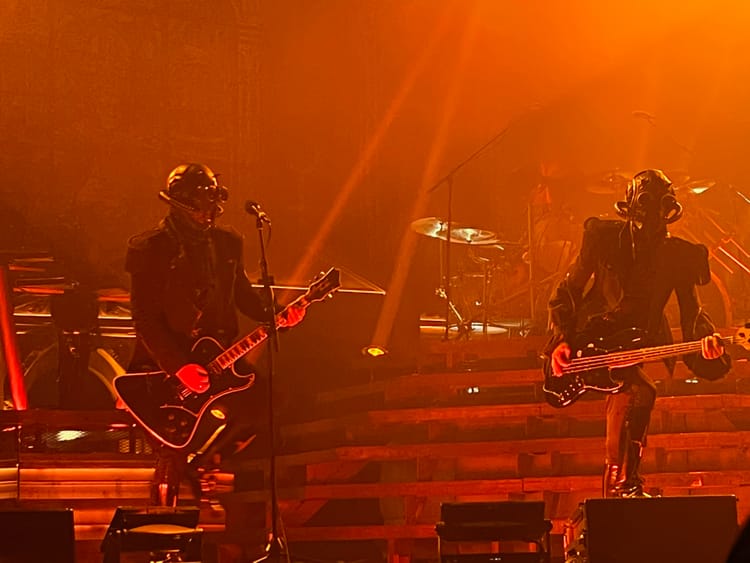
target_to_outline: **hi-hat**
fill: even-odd
[[[499,240],[494,232],[486,230],[469,227],[451,222],[451,229],[450,242],[473,245],[489,245],[508,244]],[[442,240],[447,240],[447,222],[436,217],[428,217],[415,220],[411,224],[411,228],[417,233]]]

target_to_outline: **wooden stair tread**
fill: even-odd
[[[432,373],[414,373],[358,385],[347,386],[332,390],[326,390],[316,393],[315,399],[318,404],[326,404],[369,395],[382,395],[386,401],[412,396],[416,393],[439,392],[444,395],[470,385],[485,387],[504,387],[542,383],[543,377],[540,368],[524,369],[464,371],[456,370]],[[737,379],[750,378],[750,362],[735,362],[732,371],[724,379]],[[645,369],[654,379],[664,379],[669,376],[662,364],[646,364]],[[671,379],[678,381],[693,377],[685,364],[678,361]]]
[[[321,484],[278,489],[280,503],[286,500],[349,499],[379,498],[412,496],[422,497],[484,496],[544,492],[565,492],[581,490],[600,490],[602,476],[598,475],[582,475],[525,477],[505,479],[471,479],[436,481]],[[681,473],[648,473],[647,478],[648,487],[693,487],[705,491],[713,487],[736,487],[750,485],[750,469],[732,470],[706,470]],[[226,493],[233,501],[262,502],[267,498],[267,490]]]
[[[444,458],[487,457],[504,455],[537,454],[550,452],[559,453],[584,453],[601,451],[603,447],[603,436],[482,441],[476,442],[447,442],[345,446],[277,456],[276,461],[279,467],[309,466],[334,462],[370,462],[432,458],[437,459]],[[649,435],[649,449],[666,448],[672,451],[708,448],[750,448],[750,431],[726,431],[722,432],[696,432],[655,434]],[[267,460],[257,459],[242,462],[237,466],[244,470],[265,468]]]
[[[598,404],[598,408],[592,408],[593,401],[580,401],[563,409],[557,409],[545,403],[446,406],[393,409],[381,409],[358,413],[320,419],[308,422],[285,424],[281,427],[282,437],[293,437],[306,436],[312,433],[330,432],[345,428],[349,431],[357,427],[371,428],[385,425],[403,423],[411,424],[438,421],[462,421],[486,424],[487,420],[536,417],[540,418],[567,417],[581,420],[603,418],[603,403]],[[734,409],[747,409],[750,405],[750,395],[740,394],[714,394],[708,395],[669,396],[657,398],[654,414],[669,413]]]

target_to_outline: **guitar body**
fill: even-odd
[[[229,395],[246,390],[255,383],[255,374],[239,374],[236,369],[238,360],[257,348],[268,338],[267,326],[260,326],[225,350],[218,341],[209,337],[200,338],[192,347],[190,362],[204,366],[208,372],[209,388],[205,393],[194,393],[176,377],[172,377],[161,371],[120,375],[113,380],[114,387],[123,403],[141,425],[157,440],[170,448],[192,454],[202,453],[227,425],[228,412],[221,400]],[[275,317],[276,327],[283,326],[283,315],[291,306],[307,308],[311,303],[324,300],[340,287],[340,272],[335,268],[331,268],[310,285],[306,292]]]
[[[545,366],[544,392],[546,401],[552,406],[558,408],[566,407],[573,403],[587,391],[594,391],[611,394],[621,391],[625,382],[617,377],[617,371],[625,367],[629,367],[641,362],[635,361],[628,364],[620,363],[612,366],[598,367],[593,369],[571,373],[565,373],[559,377],[552,376],[550,365]],[[573,353],[571,358],[583,360],[642,348],[645,343],[646,336],[644,331],[634,328],[628,328],[603,337],[593,337],[583,334],[571,345]]]
[[[114,379],[114,387],[127,409],[146,430],[161,443],[174,449],[189,452],[199,450],[217,436],[226,424],[227,413],[221,408],[221,398],[245,390],[252,386],[255,380],[254,374],[238,374],[233,367],[211,375],[209,390],[201,394],[192,392],[175,377],[171,377],[162,371],[149,372],[120,375]],[[213,338],[205,337],[198,340],[192,347],[191,362],[206,366],[225,349]]]

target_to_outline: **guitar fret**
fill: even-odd
[[[268,333],[265,327],[261,326],[252,333],[236,343],[213,360],[209,365],[217,368],[219,372],[232,366],[236,361],[256,347],[268,338]],[[309,298],[312,296],[312,286],[307,292],[285,307],[284,311],[293,306],[299,306],[306,308],[314,301]],[[330,289],[323,294],[330,293],[339,287],[338,278],[338,273],[336,273],[336,282],[330,284]],[[275,316],[274,322],[278,328],[283,312]],[[327,279],[334,271],[333,268],[323,279]]]

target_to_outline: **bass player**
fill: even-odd
[[[701,338],[701,352],[682,356],[689,369],[698,376],[711,380],[720,378],[730,370],[730,360],[710,319],[699,303],[696,286],[710,283],[708,253],[705,246],[670,236],[667,226],[680,218],[683,211],[671,182],[661,170],[649,169],[635,175],[628,184],[624,200],[616,202],[615,209],[622,220],[604,220],[594,217],[586,220],[580,252],[566,276],[553,293],[549,306],[553,335],[545,351],[552,378],[561,377],[564,368],[570,364],[578,334],[586,333],[601,337],[625,328],[642,329],[648,337],[647,346],[671,344],[671,333],[664,311],[669,298],[674,291],[678,301],[683,341]],[[606,396],[606,432],[603,495],[609,497],[646,496],[639,470],[651,414],[656,399],[656,386],[639,364],[615,370],[616,377],[625,382],[618,392]]]

